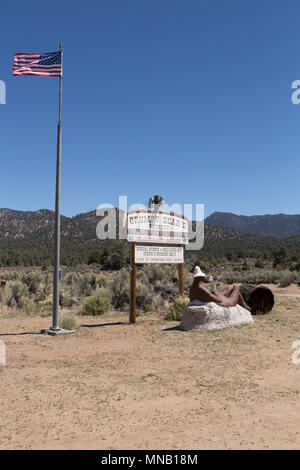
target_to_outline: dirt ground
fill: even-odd
[[[77,323],[82,325],[73,336],[55,337],[39,334],[40,329],[50,326],[51,317],[10,316],[7,311],[0,313],[0,340],[5,342],[7,350],[7,366],[0,368],[0,449],[276,449],[300,449],[300,366],[292,363],[292,343],[300,338],[300,297],[276,296],[276,305],[270,314],[254,318],[254,324],[210,332],[184,332],[173,329],[178,323],[164,321],[158,315],[146,314],[138,316],[136,325],[127,325],[127,315],[118,313],[99,317],[76,317]],[[284,289],[274,288],[277,293],[300,294],[300,287],[293,286]]]

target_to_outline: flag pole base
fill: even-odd
[[[53,336],[65,335],[69,335],[75,333],[75,330],[71,330],[63,329],[62,328],[56,329],[49,328],[47,329],[43,329],[41,330],[41,334],[47,334]]]

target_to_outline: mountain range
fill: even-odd
[[[259,216],[237,216],[233,214],[217,212],[205,219],[205,237],[204,246],[201,252],[201,256],[223,256],[229,253],[241,253],[243,256],[277,250],[284,245],[289,249],[296,251],[300,251],[300,215],[288,216],[283,214]],[[34,212],[5,209],[0,209],[0,266],[21,264],[40,265],[45,262],[51,263],[53,255],[54,221],[54,213],[46,208]],[[128,245],[125,240],[98,240],[96,233],[96,227],[101,218],[97,216],[95,210],[72,217],[61,216],[61,242],[62,264],[86,263],[92,250],[102,250],[106,247],[113,251],[123,250],[127,254]],[[186,255],[192,258],[200,255],[200,252],[189,251]],[[115,224],[118,226],[118,216]],[[286,228],[284,221],[288,221]]]
[[[215,226],[229,228],[242,232],[259,234],[281,238],[292,237],[290,236],[300,235],[300,214],[291,215],[281,214],[272,214],[247,216],[224,212],[215,212],[205,219],[205,222]]]

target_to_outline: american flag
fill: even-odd
[[[50,77],[62,77],[61,51],[55,51],[57,52],[33,53],[17,53],[14,55],[13,74],[14,76],[21,75],[30,75]]]

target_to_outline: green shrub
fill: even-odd
[[[163,299],[166,299],[170,301],[176,299],[178,295],[178,288],[175,284],[171,283],[164,283],[160,281],[157,281],[154,287],[154,292],[159,293]]]
[[[193,274],[189,272],[186,270],[185,269],[184,276],[185,287],[190,287],[193,283],[194,277],[193,279]]]
[[[141,283],[137,283],[136,288],[136,303],[138,307],[143,307],[145,303],[147,297],[150,293],[150,290],[148,286]]]
[[[26,296],[27,291],[26,287],[21,281],[10,282],[10,293],[8,296],[7,306],[14,306],[18,305],[19,302],[24,297]]]
[[[38,291],[42,280],[41,276],[37,273],[31,272],[33,273],[29,273],[25,281],[28,287],[28,290],[30,294],[36,294]]]
[[[111,290],[109,288],[105,287],[97,287],[95,291],[95,295],[99,295],[100,297],[108,299],[110,302],[111,296]]]
[[[87,298],[83,305],[83,310],[82,314],[89,315],[100,315],[110,310],[110,303],[108,299],[107,298],[103,298],[98,295],[96,295]]]
[[[75,330],[76,326],[76,320],[72,317],[64,317],[61,321],[60,326],[62,329],[71,330]]]
[[[30,301],[28,301],[23,310],[28,315],[39,315],[41,312],[41,308],[39,304],[35,304],[34,302]]]
[[[261,260],[257,260],[254,266],[255,267],[260,269],[264,268],[264,264]]]
[[[246,259],[245,258],[242,266],[242,270],[245,271],[249,271],[250,269],[250,267]]]
[[[166,320],[175,321],[181,321],[184,309],[188,304],[191,301],[186,297],[179,297],[174,301],[173,301],[169,307],[166,317],[165,316]]]
[[[280,287],[286,287],[290,285],[290,284],[294,282],[295,278],[295,276],[290,273],[283,273],[280,279]]]
[[[145,264],[142,269],[146,275],[150,283],[153,284],[159,281],[166,283],[169,283],[173,281],[173,280],[177,275],[176,267],[172,266],[157,264],[159,265],[151,264]]]
[[[114,308],[119,309],[123,308],[129,304],[129,273],[125,270],[121,270],[115,277],[113,282],[111,286],[111,294],[112,304]]]
[[[79,278],[77,284],[77,288],[79,292],[79,295],[86,296],[92,295],[91,294],[93,289],[92,287],[91,280],[91,276],[85,274]]]
[[[100,276],[98,277],[96,282],[97,286],[102,287],[106,287],[107,283],[107,281],[105,277],[104,276]]]
[[[67,275],[66,274],[64,281],[65,285],[67,285],[71,286],[74,282],[78,281],[78,275],[75,273],[71,273]]]
[[[118,245],[120,246],[116,247],[111,255],[107,257],[105,257],[105,261],[103,264],[103,269],[110,270],[119,270],[127,265],[128,259],[127,261],[128,255],[128,250],[126,246],[127,245]]]
[[[297,262],[294,266],[294,269],[299,272],[300,270],[300,261],[298,264]]]
[[[26,309],[24,308],[28,305],[26,304],[29,304],[33,302],[31,301],[27,298],[23,296],[21,296],[20,298],[19,296],[18,302],[17,304],[19,309]]]
[[[272,271],[267,271],[263,269],[238,272],[234,269],[241,269],[233,267],[233,271],[225,273],[219,276],[220,281],[230,284],[237,283],[262,284],[262,283],[266,284],[275,283],[279,282],[280,278],[280,272],[274,270]]]
[[[166,300],[164,300],[160,294],[161,293],[153,293],[152,291],[150,298],[151,296],[151,310],[158,313],[163,312],[165,312],[167,307],[165,306]]]
[[[101,254],[98,250],[95,250],[91,252],[88,259],[88,264],[94,264],[92,263],[99,264],[100,264]]]

